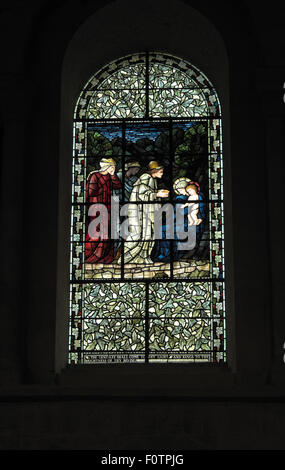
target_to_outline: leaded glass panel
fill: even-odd
[[[182,60],[161,53],[144,53],[125,57],[109,64],[92,77],[79,97],[74,117],[70,278],[70,363],[135,362],[225,362],[224,235],[223,181],[221,115],[218,97],[209,80],[196,68]],[[191,243],[185,244],[185,236]]]

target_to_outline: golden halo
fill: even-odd
[[[179,178],[174,181],[173,188],[176,194],[178,194],[180,193],[176,190],[179,188],[186,188],[186,187],[191,180],[191,179],[186,177],[183,177]]]

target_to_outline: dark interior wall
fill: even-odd
[[[281,222],[282,206],[284,138],[284,16],[277,7],[269,10],[255,1],[227,2],[166,1],[162,2],[95,1],[63,2],[2,2],[0,22],[3,48],[1,73],[1,206],[2,226],[1,299],[2,339],[0,347],[1,389],[1,448],[72,448],[76,440],[78,448],[146,448],[154,441],[157,448],[282,448],[281,436],[284,423],[284,377],[283,348],[285,330],[282,300],[284,254]],[[84,83],[100,64],[139,49],[161,49],[191,60],[215,81],[224,106],[227,219],[228,327],[230,366],[222,370],[173,368],[152,370],[127,368],[64,370],[66,345],[66,301],[65,288],[68,255],[65,250],[70,206],[68,156],[71,152],[70,129],[74,101]],[[70,416],[71,409],[80,424],[75,427]],[[210,27],[197,28],[198,18]]]

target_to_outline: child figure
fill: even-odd
[[[187,203],[182,206],[183,207],[189,207],[188,216],[189,225],[199,225],[202,221],[202,219],[198,219],[199,208],[199,204],[198,203],[190,202],[192,203]],[[188,196],[188,201],[198,201],[199,199],[199,186],[194,183],[190,182],[185,189],[186,193],[189,197]]]

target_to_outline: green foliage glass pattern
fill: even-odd
[[[88,114],[88,118],[103,119],[129,118],[140,117],[144,117],[145,113],[145,96],[144,92],[132,90],[123,90],[118,89],[114,90],[99,90],[94,93],[90,102],[90,106]]]
[[[150,115],[153,117],[164,117],[171,116],[192,117],[207,115],[207,103],[204,94],[202,90],[193,90],[174,88],[176,89],[164,89],[150,90],[149,94],[150,110]]]
[[[136,318],[132,319],[125,318],[120,320],[107,318],[99,318],[92,321],[84,320],[83,333],[84,339],[83,348],[87,351],[136,351],[142,351],[145,347],[145,332],[144,321]]]
[[[171,65],[162,64],[156,63],[150,63],[149,76],[150,88],[172,88],[170,89],[182,88],[186,89],[188,88],[193,89],[197,88],[197,84],[192,77],[192,70],[187,73],[183,72],[175,67],[175,62],[171,60]]]
[[[211,294],[210,283],[200,282],[191,283],[179,282],[170,282],[168,283],[151,283],[150,288],[149,313],[150,317],[164,317],[173,319],[177,317],[209,317],[211,312]]]
[[[85,318],[108,318],[112,317],[118,319],[118,318],[127,317],[140,318],[144,317],[145,302],[144,289],[144,285],[139,283],[116,283],[106,284],[98,283],[98,284],[85,285],[85,304],[84,308]]]
[[[104,68],[92,79],[88,83],[83,91],[77,104],[75,119],[107,119],[155,117],[178,117],[219,116],[220,108],[215,90],[203,74],[197,69],[178,59],[168,57],[162,54],[136,54],[113,62]]]
[[[179,318],[175,319],[167,318],[162,318],[154,320],[150,320],[150,351],[186,351],[210,351],[211,328],[209,320],[201,319],[197,319]]]

